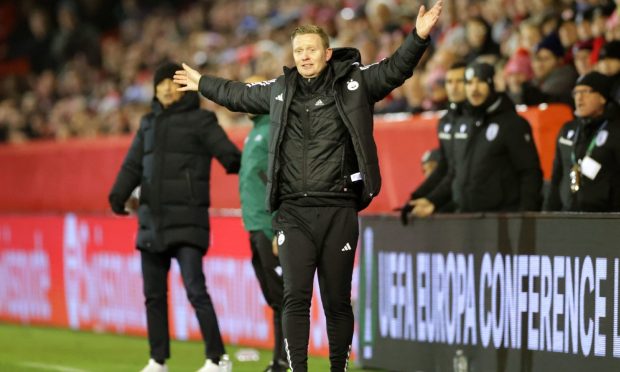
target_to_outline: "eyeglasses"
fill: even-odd
[[[574,98],[579,95],[585,94],[589,94],[593,93],[593,90],[591,89],[574,89],[572,92],[572,97]]]

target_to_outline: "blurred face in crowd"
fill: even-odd
[[[460,68],[448,70],[446,74],[445,81],[445,87],[448,99],[451,102],[461,102],[465,100],[465,67]]]
[[[533,25],[529,24],[524,24],[520,29],[520,42],[523,47],[529,51],[533,51],[534,47],[539,43],[542,38],[541,32],[539,28]]]
[[[182,98],[184,92],[176,90],[181,86],[172,81],[172,79],[168,78],[161,81],[156,87],[156,97],[165,109]]]
[[[559,60],[550,50],[542,48],[535,55],[532,62],[532,67],[536,78],[543,78],[549,75],[559,64]]]
[[[580,117],[595,117],[601,115],[604,111],[606,101],[604,97],[597,92],[593,91],[591,87],[584,85],[577,85],[573,90],[573,94],[576,110],[576,115]]]
[[[482,47],[486,38],[487,30],[484,24],[476,20],[471,20],[467,22],[466,29],[466,33],[468,42],[470,46],[477,48]]]
[[[592,26],[590,21],[588,20],[582,20],[577,26],[577,31],[579,40],[588,40],[592,38]]]
[[[583,75],[591,71],[592,67],[590,60],[590,55],[591,51],[586,49],[578,50],[574,55],[574,64],[577,71],[579,75]]]
[[[560,40],[562,44],[565,48],[569,47],[573,45],[577,42],[578,38],[577,32],[577,28],[575,23],[571,21],[568,21],[563,23],[560,27],[558,32]]]
[[[597,63],[596,70],[601,73],[607,76],[613,76],[620,73],[620,59],[612,58],[606,58],[601,60]]]
[[[472,106],[477,107],[483,104],[487,99],[490,93],[490,89],[489,85],[486,81],[480,80],[477,76],[465,82],[465,89],[466,97],[469,102]]]
[[[522,88],[522,84],[528,80],[527,74],[520,72],[513,72],[511,73],[507,73],[505,76],[506,89],[511,92],[520,92]]]
[[[305,78],[312,78],[317,77],[326,66],[332,55],[332,49],[324,47],[321,37],[317,34],[308,33],[310,34],[302,34],[295,36],[292,42],[293,46],[293,53],[295,64],[299,73]]]

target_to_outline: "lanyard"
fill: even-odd
[[[608,121],[606,120],[599,128],[594,135],[589,144],[584,157],[589,157],[592,152],[594,148],[599,134],[604,130],[607,125]],[[577,164],[576,155],[576,150],[578,141],[578,137],[580,133],[580,127],[578,127],[576,132],[574,141],[575,145],[571,154],[571,160],[573,165]],[[579,163],[581,160],[579,158]]]

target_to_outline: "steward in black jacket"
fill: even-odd
[[[431,204],[451,197],[455,204],[457,212],[490,212],[535,211],[540,210],[542,178],[538,154],[533,141],[529,123],[515,112],[514,105],[506,95],[495,93],[493,86],[494,67],[483,63],[474,63],[466,69],[466,90],[468,102],[466,114],[456,128],[453,137],[453,163],[450,186],[444,183],[427,197]]]
[[[591,72],[579,78],[573,92],[575,103],[577,118],[566,123],[561,129],[558,135],[550,189],[544,204],[544,211],[603,212],[620,212],[620,118],[617,107],[610,96],[610,82],[609,78],[597,72]]]
[[[409,213],[413,210],[413,214],[419,217],[425,217],[435,212],[454,212],[454,206],[448,194],[445,200],[436,200],[432,210],[422,212],[420,209],[415,209],[416,203],[428,204],[426,197],[437,189],[442,187],[442,184],[450,185],[449,170],[454,161],[453,138],[455,131],[461,121],[466,100],[464,83],[465,79],[465,63],[461,62],[457,62],[450,67],[446,74],[445,81],[445,87],[450,103],[447,111],[441,118],[437,126],[437,133],[439,145],[440,158],[436,168],[410,196],[410,198],[401,209],[401,221],[405,226],[408,222]]]

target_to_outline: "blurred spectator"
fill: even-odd
[[[334,46],[352,45],[360,50],[363,64],[369,65],[389,55],[411,29],[418,4],[393,0],[304,2],[300,0],[236,0],[188,2],[121,0],[94,1],[72,0],[53,0],[45,2],[10,2],[3,8],[0,25],[0,100],[14,100],[9,105],[21,107],[26,96],[32,93],[38,98],[35,112],[18,112],[25,135],[9,137],[21,140],[82,135],[115,135],[135,126],[125,112],[126,106],[131,106],[130,112],[148,110],[152,89],[150,81],[154,67],[169,56],[198,65],[201,70],[240,81],[256,73],[270,78],[280,74],[282,65],[292,66],[289,37],[290,31],[300,22],[318,23],[326,28]],[[508,2],[497,0],[481,2],[468,0],[445,4],[440,26],[433,33],[432,45],[415,75],[376,106],[376,112],[418,112],[446,107],[440,76],[458,59],[489,62],[497,67],[497,90],[505,89],[516,102],[531,104],[543,102],[573,102],[568,93],[577,75],[574,71],[555,78],[538,76],[548,56],[539,56],[537,46],[556,31],[563,49],[560,66],[573,67],[573,46],[579,41],[593,40],[591,63],[595,63],[604,41],[620,40],[620,24],[617,8],[610,7],[610,1],[526,1]],[[86,108],[79,116],[89,118],[95,130],[69,130],[60,112],[67,112],[67,100],[79,100],[74,96],[82,96]],[[521,48],[528,51],[537,74],[534,80],[525,83],[524,92],[518,92],[516,81],[524,81],[510,61],[515,54],[524,54]],[[244,117],[203,99],[200,105],[215,111],[222,126],[237,125],[246,122]],[[576,63],[582,73],[587,70],[585,58]]]
[[[592,40],[587,40],[583,41],[579,41],[574,44],[572,48],[572,53],[574,66],[579,76],[583,75],[591,71],[593,66],[592,62],[593,48],[593,44]]]
[[[521,94],[523,84],[531,80],[533,76],[533,71],[531,66],[529,52],[524,48],[519,48],[510,58],[504,67],[503,71],[506,85],[505,90],[506,93],[515,104],[525,104],[524,100]]]
[[[606,76],[596,72],[590,72],[577,80],[573,93],[577,117],[563,126],[558,135],[550,189],[545,201],[544,210],[549,211],[611,212],[620,212],[620,117],[614,104],[608,104],[609,97],[610,81]]]
[[[576,72],[572,65],[568,65],[564,63],[564,49],[557,34],[553,33],[544,38],[536,47],[532,62],[532,66],[536,84],[528,89],[524,89],[522,100],[529,105],[544,102],[561,102],[570,104],[571,100],[570,95],[573,86],[577,76]]]
[[[619,104],[620,104],[620,41],[611,41],[603,46],[599,52],[598,61],[596,66],[596,70],[611,79],[611,86],[609,94],[609,98]]]
[[[470,62],[481,56],[499,56],[499,47],[492,38],[491,29],[488,23],[481,17],[475,17],[468,20],[466,24],[466,32],[467,42],[470,48],[469,52],[465,57],[466,62]]]
[[[60,66],[62,62],[79,54],[84,55],[91,65],[99,65],[100,61],[100,54],[98,36],[96,32],[92,26],[81,21],[78,15],[77,5],[72,0],[66,0],[60,3],[57,12],[57,21],[59,29],[52,41],[51,47],[51,51],[54,62]]]
[[[534,53],[536,47],[542,39],[542,33],[540,28],[538,24],[532,20],[525,20],[519,25],[520,46],[524,48],[529,52]]]

